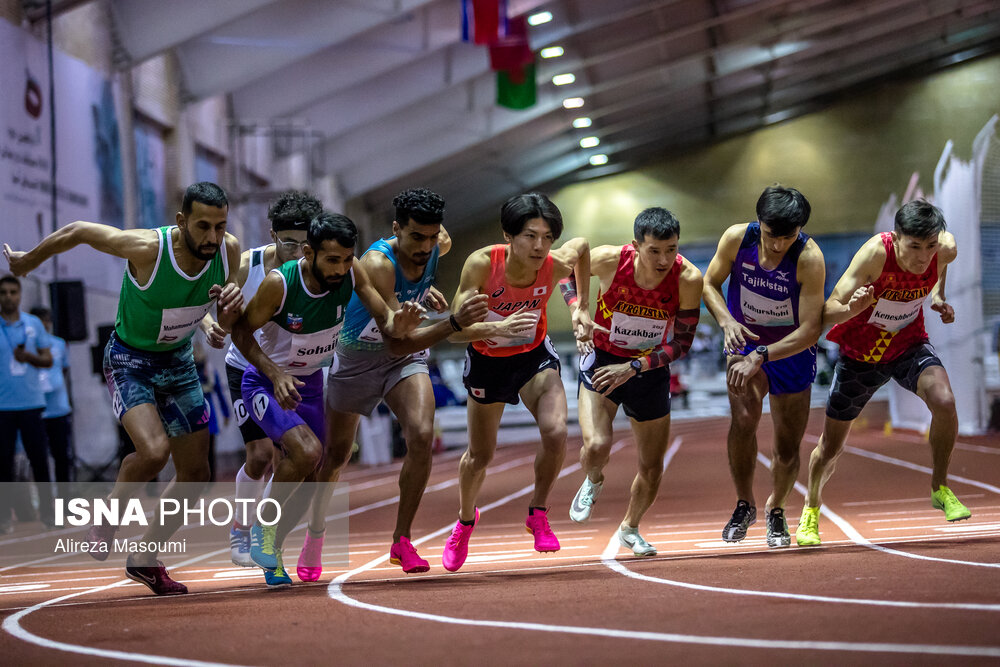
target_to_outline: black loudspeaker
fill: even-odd
[[[110,338],[115,329],[113,324],[98,325],[97,332],[98,340],[96,345],[91,346],[92,364],[92,372],[98,375],[103,375],[103,366],[104,352]]]
[[[54,333],[69,342],[82,341],[88,339],[85,305],[84,286],[81,281],[55,281],[50,284],[50,299]]]

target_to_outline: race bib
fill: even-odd
[[[535,320],[533,325],[525,331],[518,335],[513,337],[497,337],[483,341],[490,347],[497,348],[512,347],[529,344],[535,340],[538,324],[541,314],[541,309],[537,310],[525,311],[534,316]],[[485,322],[496,322],[504,320],[508,316],[489,310]]]
[[[212,301],[203,305],[178,308],[164,309],[161,316],[161,324],[156,343],[172,343],[186,338],[200,323],[211,307]]]
[[[330,365],[334,357],[334,352],[337,339],[342,323],[332,328],[310,334],[292,334],[289,348],[288,367],[294,371],[295,369],[313,370]]]
[[[669,322],[665,320],[640,317],[628,315],[620,312],[614,312],[612,316],[609,338],[610,343],[623,349],[644,350],[658,346],[663,342]]]
[[[748,324],[767,327],[794,326],[794,317],[791,298],[780,301],[768,298],[749,290],[745,285],[741,285],[741,308],[744,320]]]
[[[915,320],[921,312],[926,296],[912,301],[894,301],[880,298],[876,303],[868,322],[879,329],[890,332],[899,331]]]
[[[381,331],[373,318],[372,318],[358,336],[358,340],[370,343],[383,343],[384,339]]]

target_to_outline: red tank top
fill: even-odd
[[[494,322],[502,320],[523,307],[527,307],[528,311],[536,314],[538,318],[534,328],[515,338],[498,338],[475,341],[471,344],[474,349],[484,355],[496,357],[505,357],[532,350],[542,342],[547,332],[546,306],[553,287],[553,257],[548,255],[536,275],[535,281],[531,285],[524,287],[514,287],[508,284],[505,277],[506,255],[508,245],[493,245],[490,251],[491,272],[484,291],[489,295],[488,305],[490,311],[485,321]]]
[[[886,261],[881,274],[873,284],[876,301],[864,311],[844,322],[834,326],[827,335],[827,339],[840,345],[840,353],[852,359],[868,363],[890,362],[914,346],[926,342],[928,338],[924,325],[923,304],[938,279],[938,259],[936,254],[928,269],[922,274],[909,273],[897,264],[891,232],[883,232],[880,237],[886,250]]]
[[[667,274],[655,288],[646,290],[635,283],[635,267],[636,249],[630,244],[622,247],[619,261],[614,278],[608,290],[598,296],[595,322],[611,331],[610,335],[598,330],[594,334],[594,344],[599,349],[622,357],[643,357],[666,342],[678,309],[679,301],[679,279],[684,260],[680,254]]]

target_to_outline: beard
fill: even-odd
[[[314,277],[324,291],[331,291],[339,287],[343,282],[346,274],[332,277],[326,277],[319,271],[315,259],[311,265],[311,270]]]
[[[200,246],[196,246],[193,238],[186,229],[182,229],[182,235],[189,252],[198,259],[202,261],[208,261],[214,258],[220,247],[214,244],[204,244]]]

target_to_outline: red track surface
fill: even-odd
[[[0,654],[6,664],[99,664],[115,657],[156,664],[189,664],[200,661],[234,664],[413,664],[780,663],[997,664],[1000,658],[1000,445],[995,438],[961,438],[953,456],[950,485],[973,512],[971,520],[949,525],[930,505],[928,471],[930,456],[928,447],[917,435],[856,431],[825,493],[825,504],[840,518],[821,517],[822,548],[768,550],[761,518],[743,543],[726,546],[719,538],[736,501],[726,466],[726,419],[675,423],[672,450],[658,500],[643,522],[642,533],[661,550],[657,557],[640,561],[612,546],[618,560],[601,560],[625,509],[636,456],[627,430],[606,472],[607,480],[593,520],[583,527],[570,522],[565,512],[582,478],[575,461],[579,442],[571,442],[565,470],[553,493],[552,524],[564,547],[558,554],[536,554],[523,524],[532,473],[530,445],[501,448],[483,487],[483,516],[472,538],[469,562],[455,575],[440,568],[440,553],[457,513],[456,454],[439,457],[412,536],[433,567],[428,574],[407,576],[386,561],[396,505],[363,509],[395,495],[398,466],[349,472],[349,481],[368,487],[351,492],[351,572],[326,570],[320,582],[267,591],[257,570],[243,570],[244,579],[218,579],[215,573],[234,570],[225,552],[170,571],[192,590],[186,597],[157,598],[135,583],[99,588],[122,581],[121,572],[105,570],[61,575],[20,568],[4,572],[0,581]],[[814,412],[802,454],[800,481],[805,482],[807,458],[822,425],[822,413]],[[769,489],[769,473],[762,464],[757,470],[757,502],[761,511]],[[795,491],[787,509],[793,532],[802,504],[802,494]],[[302,531],[287,540],[286,562],[294,564]],[[760,434],[763,454],[769,454],[770,419],[764,417]],[[48,583],[41,591],[15,591],[11,585]],[[219,550],[228,545],[220,529]]]

